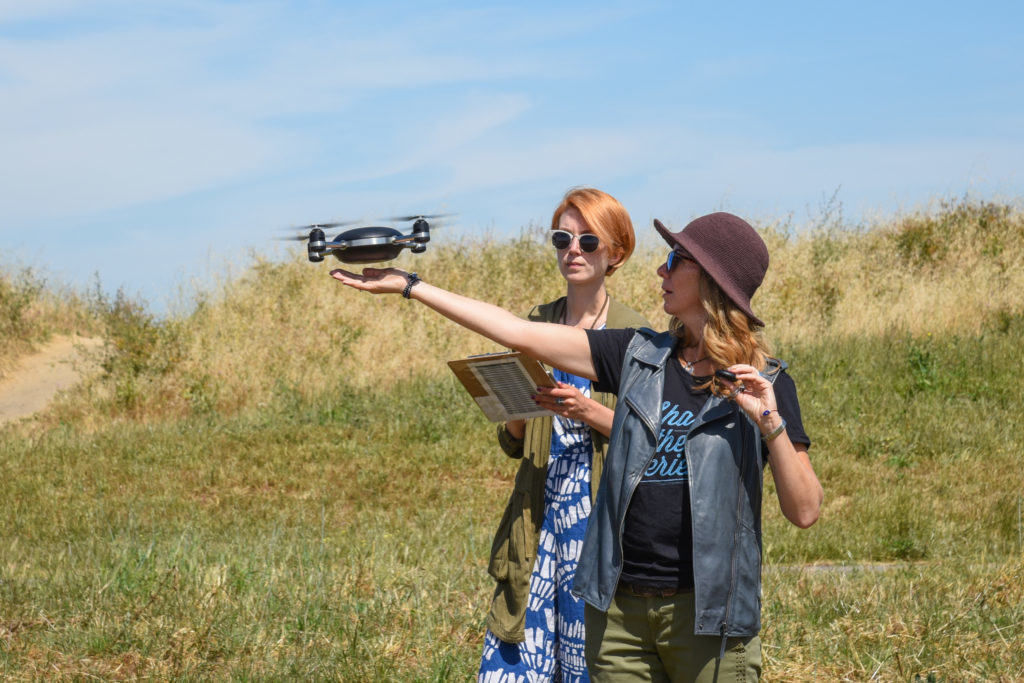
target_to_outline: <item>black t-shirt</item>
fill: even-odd
[[[699,411],[710,396],[710,391],[694,389],[695,385],[703,384],[708,378],[692,377],[676,360],[667,364],[662,401],[661,421],[656,450],[629,503],[623,529],[623,569],[620,581],[642,585],[688,589],[693,588],[692,549],[692,532],[688,473],[684,450],[687,435]],[[626,350],[636,331],[632,329],[588,330],[592,358],[598,380],[593,386],[595,390],[617,394]],[[773,384],[780,413],[787,422],[787,434],[794,443],[811,444],[802,424],[795,383],[783,370]],[[763,453],[767,458],[767,447],[762,443]]]

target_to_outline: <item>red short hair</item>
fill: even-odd
[[[576,208],[589,228],[607,245],[609,256],[614,262],[609,265],[605,275],[610,275],[628,260],[635,247],[635,235],[629,214],[619,201],[607,193],[593,188],[577,187],[568,191],[554,212],[551,225],[552,230],[558,229],[561,215],[570,208]]]

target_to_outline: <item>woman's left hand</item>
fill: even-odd
[[[566,383],[558,382],[556,387],[539,387],[534,399],[538,406],[549,410],[563,417],[582,421],[588,423],[592,406],[596,402],[586,396],[574,386]]]
[[[805,529],[816,522],[819,516],[824,493],[808,457],[806,444],[794,445],[783,430],[780,436],[768,442],[768,459],[772,472],[781,509],[785,517],[794,524]],[[757,424],[762,436],[772,432],[785,423],[778,411],[773,385],[750,365],[738,364],[726,368],[737,376],[737,382],[732,382],[719,378],[728,398],[734,401]]]
[[[777,426],[780,418],[777,411],[777,405],[772,383],[763,377],[752,365],[739,364],[726,368],[737,376],[737,381],[733,382],[720,378],[718,380],[726,390],[725,397],[736,402],[739,407],[758,425],[762,433],[768,433]]]

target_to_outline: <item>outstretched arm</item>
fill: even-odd
[[[445,290],[421,281],[411,288],[410,298],[419,301],[456,323],[503,345],[523,352],[543,362],[578,376],[596,380],[588,339],[584,330],[563,325],[526,321],[499,307]],[[331,270],[331,276],[342,283],[359,290],[379,294],[400,294],[408,283],[408,274],[398,269],[364,268],[361,275],[341,269]]]

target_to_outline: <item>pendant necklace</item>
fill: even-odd
[[[687,361],[680,353],[680,361],[686,371],[693,375],[693,370],[695,365],[703,361],[708,359],[708,355],[693,361]]]

